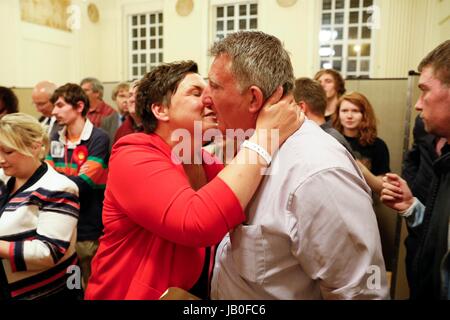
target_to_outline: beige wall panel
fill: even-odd
[[[259,4],[258,28],[262,31],[273,35],[279,38],[284,43],[285,47],[290,53],[295,75],[298,76],[304,76],[316,72],[319,63],[317,55],[319,44],[319,38],[318,36],[320,27],[319,21],[313,17],[320,16],[319,9],[319,1],[298,0],[293,6],[285,8],[278,5],[277,1],[260,1]]]
[[[377,123],[378,135],[385,141],[388,146],[390,154],[390,165],[392,171],[399,173],[401,169],[401,165],[403,145],[403,120],[405,116],[407,83],[407,79],[403,80],[346,80],[346,86],[348,91],[358,91],[367,96],[373,107],[378,121]]]
[[[20,17],[19,2],[12,0],[2,0],[0,3],[0,36],[2,43],[2,50],[0,50],[0,85],[7,86],[13,86],[18,84],[18,75],[16,71],[19,64],[19,60],[17,54],[20,49],[19,42],[19,38],[17,35],[20,22]]]
[[[117,0],[98,0],[98,6],[100,13],[100,19],[97,32],[98,34],[96,48],[99,54],[98,59],[96,62],[100,68],[98,76],[103,82],[112,81],[120,81],[123,77],[121,70],[121,62],[123,59],[121,38],[117,35],[120,35],[122,31],[122,27],[120,9]]]
[[[75,60],[73,47],[70,40],[73,36],[64,34],[65,32],[53,30],[48,31],[47,28],[30,24],[24,24],[22,27],[23,30],[28,30],[26,35],[24,31],[21,43],[22,49],[19,54],[21,62],[19,78],[23,79],[20,85],[30,87],[34,86],[38,82],[44,80],[49,80],[59,85],[61,85],[69,81],[75,81],[79,80],[75,76]],[[51,33],[56,33],[57,36],[48,37],[43,40],[38,36],[47,31]]]
[[[19,111],[25,113],[32,115],[38,118],[40,115],[36,110],[33,104],[32,103],[31,97],[32,89],[28,88],[14,88],[13,90],[16,95],[17,95],[19,102]]]
[[[208,50],[209,46],[209,17],[210,9],[208,1],[194,1],[194,5],[191,13],[186,16],[179,15],[176,10],[176,0],[166,0],[164,3],[164,61],[168,62],[182,60],[193,60],[199,64],[199,72],[206,77],[209,66]]]

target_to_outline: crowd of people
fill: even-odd
[[[361,92],[347,92],[344,79],[338,71],[330,69],[321,70],[312,78],[295,78],[289,55],[278,38],[261,32],[234,32],[215,43],[210,50],[212,61],[206,81],[200,74],[195,61],[180,61],[161,64],[133,83],[119,83],[111,94],[117,108],[110,107],[103,99],[104,88],[100,81],[92,77],[60,86],[48,81],[39,82],[32,90],[32,101],[41,117],[36,119],[19,111],[18,99],[10,88],[0,88],[0,299],[84,299],[88,300],[159,299],[174,287],[202,299],[390,299],[389,286],[372,196],[378,197],[405,218],[408,228],[406,268],[412,299],[449,299],[450,152],[450,41],[443,42],[420,62],[419,90],[423,91],[415,108],[420,112],[414,131],[414,144],[404,162],[402,177],[391,172],[388,146],[378,135],[375,111],[368,98]],[[70,271],[80,268],[80,285],[68,286]]]

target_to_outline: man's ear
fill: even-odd
[[[83,110],[84,110],[85,106],[84,102],[80,101],[79,100],[76,104],[76,106],[75,110],[80,114],[82,114]]]
[[[169,121],[170,117],[169,116],[169,108],[163,104],[152,104],[150,108],[152,112],[157,120],[166,122]]]
[[[303,101],[299,101],[298,103],[297,101],[297,104],[303,112],[304,113],[306,114],[308,110],[308,108],[307,104]]]
[[[264,104],[264,95],[262,91],[259,87],[255,86],[251,86],[249,89],[249,93],[251,96],[251,100],[249,110],[250,113],[258,113],[263,106]]]

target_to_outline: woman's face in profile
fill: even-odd
[[[33,157],[28,156],[24,155],[17,151],[8,147],[0,145],[0,166],[4,171],[5,175],[9,176],[18,177],[22,177],[25,173],[29,171],[29,169],[35,161]]]
[[[169,112],[169,121],[173,129],[180,128],[186,129],[193,134],[195,126],[201,127],[201,132],[204,132],[209,129],[217,127],[217,123],[216,114],[210,109],[204,107],[201,97],[206,85],[205,81],[199,74],[191,73],[185,76],[183,80],[179,83],[178,88],[172,96],[170,101]]]
[[[363,116],[358,106],[346,100],[343,100],[340,106],[339,113],[340,122],[344,129],[352,131],[357,130],[358,130]]]

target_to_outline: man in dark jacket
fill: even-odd
[[[417,197],[419,201],[425,204],[428,197],[433,177],[433,162],[441,155],[440,150],[442,147],[441,140],[445,138],[440,138],[425,131],[425,126],[423,120],[419,114],[416,118],[413,132],[414,142],[411,149],[408,152],[403,162],[402,171],[402,178],[404,178],[411,190],[413,196]],[[405,264],[408,281],[410,284],[412,280],[412,265],[420,240],[421,227],[411,228],[408,227],[408,235],[405,240],[406,253]]]
[[[416,198],[412,194],[405,180],[394,174],[388,174],[384,179],[381,201],[397,211],[405,217],[409,226],[413,230],[419,230],[419,240],[417,250],[412,263],[410,287],[412,299],[449,299],[450,292],[449,287],[450,260],[449,253],[450,241],[449,237],[450,199],[450,79],[450,39],[436,48],[423,59],[419,66],[421,74],[418,85],[422,93],[416,105],[416,109],[420,112],[427,132],[446,139],[446,143],[441,150],[441,155],[433,164],[433,181],[426,202],[426,207]]]

